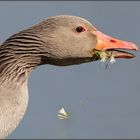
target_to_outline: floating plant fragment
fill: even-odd
[[[67,112],[66,112],[64,108],[62,108],[59,110],[57,115],[59,119],[64,120],[62,119],[67,119],[69,117]]]

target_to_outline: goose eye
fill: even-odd
[[[78,33],[86,31],[85,30],[85,28],[81,26],[78,26],[76,29],[76,30]]]

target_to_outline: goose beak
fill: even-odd
[[[114,57],[117,58],[131,58],[136,57],[132,54],[124,51],[122,51],[122,49],[125,50],[132,50],[137,51],[138,49],[138,48],[135,43],[125,41],[118,39],[112,37],[104,34],[99,31],[94,31],[93,34],[97,36],[97,44],[95,48],[96,50],[103,51],[101,50],[106,51],[110,51],[112,52]]]

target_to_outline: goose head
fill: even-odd
[[[47,63],[55,65],[64,66],[78,64],[84,63],[92,61],[99,60],[99,56],[95,55],[95,50],[102,51],[107,51],[113,53],[115,58],[132,58],[135,56],[134,55],[121,50],[119,49],[132,50],[138,50],[137,46],[134,43],[130,42],[123,41],[109,36],[101,32],[97,29],[88,21],[80,17],[64,15],[60,15],[62,16],[58,16],[50,17],[32,28],[30,29],[36,30],[44,44],[43,54],[41,57],[41,64]],[[44,54],[46,51],[46,57]]]
[[[25,60],[25,65],[28,60],[33,61],[33,60],[37,62],[36,65],[46,64],[50,64],[54,65],[63,66],[78,64],[84,63],[96,60],[99,60],[99,56],[96,55],[95,50],[102,51],[107,51],[113,53],[115,58],[133,58],[134,56],[135,55],[119,50],[121,49],[134,50],[138,50],[137,46],[133,43],[120,40],[109,36],[104,34],[97,29],[88,21],[80,17],[67,15],[58,15],[60,16],[56,16],[50,17],[43,21],[31,27],[16,34],[11,37],[6,41],[4,46],[13,42],[15,42],[15,43],[12,47],[16,48],[15,54],[16,58],[26,54],[32,58],[28,59],[29,60],[23,59],[22,62]],[[19,46],[23,43],[22,47],[25,47],[23,48]],[[15,44],[19,44],[19,45],[15,45]]]

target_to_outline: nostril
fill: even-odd
[[[112,39],[111,38],[110,42],[115,43],[116,43],[116,41]]]

